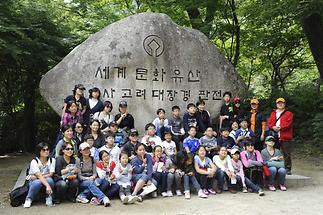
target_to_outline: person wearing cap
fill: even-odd
[[[235,96],[233,99],[233,104],[235,105],[236,113],[234,116],[234,117],[236,121],[240,121],[242,119],[246,117],[246,115],[245,111],[241,106],[241,101],[239,97]]]
[[[259,186],[254,184],[252,181],[245,177],[244,171],[243,169],[243,165],[240,159],[240,153],[239,149],[235,148],[234,147],[231,151],[231,155],[232,157],[231,162],[234,170],[234,174],[236,175],[237,182],[241,187],[242,185],[242,192],[244,193],[248,193],[248,189],[246,188],[250,188],[254,191],[257,192],[259,196],[261,196],[265,195],[263,191]]]
[[[229,127],[231,122],[236,114],[236,108],[235,106],[231,101],[232,96],[231,92],[225,92],[223,95],[223,99],[224,103],[221,107],[220,114],[220,123],[219,127],[220,129],[224,127]]]
[[[268,120],[268,126],[274,135],[273,135],[275,138],[277,142],[275,143],[279,144],[283,153],[285,165],[286,171],[287,169],[287,174],[290,175],[291,173],[292,165],[291,154],[292,148],[291,141],[293,137],[293,113],[287,110],[286,109],[286,102],[284,98],[278,98],[276,101],[276,106],[277,108],[272,111]]]
[[[112,109],[113,111],[113,106],[111,102],[109,101],[105,101],[103,104],[103,110],[98,112],[94,113],[93,118],[99,120],[101,124],[101,131],[104,133],[108,131],[109,129],[109,124],[114,121],[114,117],[111,113]]]
[[[129,130],[129,141],[122,147],[121,151],[126,153],[127,154],[130,161],[136,156],[135,149],[136,145],[139,144],[138,138],[139,136],[138,130],[134,128]]]
[[[253,183],[259,185],[257,186],[263,185],[263,172],[262,168],[263,164],[263,160],[260,152],[254,148],[254,143],[248,139],[246,139],[245,144],[245,150],[240,153],[242,164],[243,164],[246,177],[253,182]]]
[[[118,127],[128,132],[130,129],[134,128],[134,119],[132,115],[128,113],[128,106],[126,101],[121,101],[119,104],[119,113],[115,116],[115,120],[118,125]]]
[[[275,180],[277,177],[280,190],[285,191],[286,191],[285,181],[286,175],[286,170],[284,167],[284,159],[280,150],[274,148],[275,140],[276,139],[272,136],[267,136],[265,140],[266,148],[261,151],[261,153],[264,163],[268,166],[270,174],[267,178],[268,182],[268,189],[272,191],[276,191],[275,184]]]
[[[80,110],[83,116],[86,110],[86,100],[84,97],[84,92],[85,88],[83,84],[77,84],[76,86],[75,84],[73,91],[73,95],[71,95],[67,96],[64,100],[64,105],[62,113],[62,116],[65,112],[67,103],[70,101],[74,100],[76,102],[79,112]]]
[[[94,114],[103,110],[104,106],[103,107],[103,103],[100,98],[101,96],[101,92],[99,88],[95,87],[93,87],[93,88],[89,90],[89,97],[90,98],[86,99],[86,111],[84,115],[84,122],[87,124],[89,124],[91,119],[92,119]]]
[[[76,199],[76,201],[80,203],[84,203],[84,204],[89,202],[88,198],[92,195],[97,199],[99,203],[103,204],[105,206],[110,206],[110,200],[97,186],[95,182],[96,177],[97,179],[96,164],[96,160],[92,157],[89,155],[91,154],[90,149],[90,145],[85,142],[80,145],[79,150],[80,148],[80,159],[76,161],[76,165],[78,174],[78,178],[80,182],[79,186],[80,192]]]
[[[265,138],[266,124],[266,118],[265,114],[260,111],[259,107],[259,103],[258,99],[254,98],[250,101],[251,110],[247,113],[247,119],[249,123],[249,127],[252,132],[254,133],[255,141],[255,149],[259,151],[261,151],[263,148],[263,142]]]

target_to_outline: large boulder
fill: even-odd
[[[196,103],[199,97],[206,101],[206,107],[213,117],[218,115],[222,101],[222,96],[225,91],[230,91],[235,95],[243,97],[246,91],[245,84],[234,68],[204,34],[194,29],[178,26],[166,14],[150,13],[143,13],[130,16],[106,27],[93,35],[74,49],[57,65],[41,78],[40,92],[54,110],[60,115],[64,98],[72,93],[75,84],[83,83],[87,89],[94,87],[101,89],[103,100],[110,100],[114,105],[114,115],[118,112],[118,104],[122,99],[128,102],[129,112],[135,117],[135,126],[142,132],[145,124],[152,121],[156,116],[156,110],[161,107],[166,110],[166,114],[170,116],[172,105],[179,105],[183,113],[186,109],[186,105],[191,102]],[[87,91],[84,96],[88,97]]]

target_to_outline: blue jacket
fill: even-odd
[[[140,174],[144,173],[145,167],[141,164],[143,164],[143,162],[137,155],[135,158],[130,161],[132,162],[130,162],[133,168],[133,173],[136,174]],[[148,180],[151,180],[152,176],[153,168],[153,164],[151,155],[150,155],[146,153],[144,157],[145,159],[146,157],[147,162],[146,171],[147,169],[146,175],[148,176]]]

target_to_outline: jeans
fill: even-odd
[[[35,197],[38,193],[42,187],[45,187],[39,179],[34,179],[36,180],[31,180],[29,183],[29,188],[28,193],[26,198],[31,199],[29,200],[33,201]],[[46,180],[50,186],[53,191],[54,191],[54,180],[50,177],[46,177]]]
[[[98,178],[97,177],[96,182],[99,182],[100,185],[99,188],[107,197],[111,199],[117,195],[119,191],[119,186],[120,185],[111,183],[104,179],[100,179]]]
[[[280,185],[284,185],[285,184],[286,170],[285,168],[279,168],[279,169],[275,167],[269,167],[270,175],[268,178],[267,176],[268,182],[270,185],[274,185],[275,181],[276,176],[278,178],[278,182]]]
[[[199,182],[199,183],[201,187],[201,189],[212,189],[213,183],[215,178],[215,174],[213,177],[207,177],[207,175],[196,173],[196,177]]]
[[[100,202],[102,201],[104,197],[106,197],[104,193],[97,187],[94,181],[88,179],[80,182],[79,187],[82,191],[83,190],[79,195],[80,195],[86,198],[89,198],[91,194],[97,198],[98,198]]]
[[[251,182],[248,178],[245,177],[245,182],[246,186],[257,192],[259,191],[260,187]],[[237,185],[238,184],[241,186],[243,186],[242,180],[240,176],[237,175],[236,177],[237,181]]]
[[[146,174],[142,173],[140,174],[134,174],[132,180],[133,178],[133,182],[136,184],[140,179],[145,181],[146,183],[148,180],[148,176]]]
[[[158,187],[162,188],[161,189],[161,192],[166,192],[167,186],[167,173],[165,172],[154,172],[153,175],[153,180],[154,178],[157,182]]]
[[[57,200],[61,200],[65,198],[65,197],[69,199],[74,199],[76,195],[79,182],[79,180],[77,179],[72,179],[74,180],[70,180],[64,181],[66,180],[60,180],[55,183],[55,197]]]
[[[190,186],[189,184],[190,180],[192,184],[195,189],[197,193],[201,188],[195,176],[194,175],[192,176],[185,175],[183,176],[184,180],[184,191],[190,191]]]
[[[119,192],[119,197],[121,197],[123,195],[127,196],[131,195],[131,185],[130,187],[129,185],[125,187],[121,186],[120,185]]]
[[[175,172],[173,173],[168,173],[167,178],[167,191],[171,191],[172,189],[173,183],[175,180],[175,189],[177,190],[181,190],[181,177]]]

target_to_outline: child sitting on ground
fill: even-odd
[[[162,142],[160,137],[156,135],[156,128],[154,124],[150,123],[149,123],[145,126],[146,134],[142,139],[141,142],[142,143],[145,145],[146,145],[146,152],[151,153],[152,153],[155,146],[158,145],[162,145]]]
[[[103,150],[107,151],[110,155],[112,160],[116,163],[120,162],[119,161],[119,156],[121,151],[119,147],[115,145],[114,141],[114,137],[113,133],[109,132],[105,137],[106,144],[99,149],[99,151],[103,151]]]

